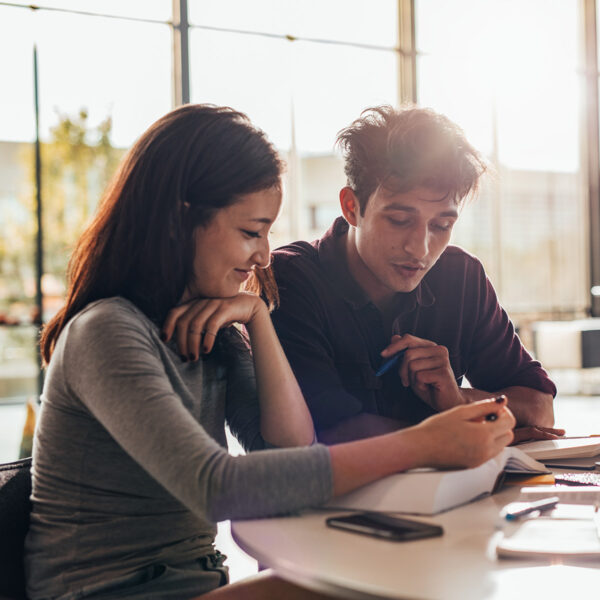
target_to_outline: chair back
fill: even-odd
[[[0,598],[9,598],[17,600],[25,598],[24,555],[24,541],[28,529],[31,509],[31,457],[9,463],[0,464]]]

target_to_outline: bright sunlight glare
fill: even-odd
[[[462,126],[475,146],[509,168],[570,172],[579,168],[579,120],[581,79],[577,0],[416,0],[419,103],[442,111]],[[0,139],[10,141],[34,139],[32,47],[38,45],[42,136],[46,138],[59,113],[73,114],[85,105],[94,124],[109,115],[113,117],[113,139],[116,146],[127,147],[153,121],[171,108],[171,35],[166,24],[139,23],[2,6],[0,25],[0,53],[13,57],[0,65],[0,77],[3,82]],[[355,118],[363,108],[379,103],[398,103],[397,58],[394,52],[210,31],[195,28],[190,33],[192,101],[226,104],[244,111],[285,151],[292,144],[292,119],[297,148],[304,153],[331,153],[337,131]],[[245,0],[190,2],[190,23],[345,41],[354,40],[390,48],[397,44],[395,0],[374,0],[365,14],[363,0],[292,3],[269,0],[254,1],[252,12]],[[42,5],[167,20],[170,1],[153,0],[129,2],[127,11],[120,2],[49,0]]]

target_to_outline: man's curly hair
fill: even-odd
[[[348,186],[353,189],[359,201],[363,215],[370,196],[381,186],[390,191],[400,193],[419,186],[439,190],[453,195],[458,203],[476,191],[480,177],[487,170],[486,162],[477,150],[468,142],[462,129],[446,117],[430,109],[413,107],[406,107],[398,109],[386,105],[366,109],[351,125],[338,132],[337,143],[343,154]]]

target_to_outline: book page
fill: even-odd
[[[504,449],[502,453],[506,456],[504,470],[508,473],[548,473],[549,471],[544,464],[539,462],[524,452],[519,447],[513,446]]]
[[[578,457],[592,457],[600,454],[600,438],[595,437],[589,438],[560,439],[554,440],[541,440],[519,444],[515,447],[537,460]]]

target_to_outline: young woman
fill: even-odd
[[[216,521],[273,515],[320,504],[334,496],[393,472],[421,466],[475,466],[497,454],[512,438],[513,417],[504,405],[489,400],[450,410],[403,431],[328,448],[315,442],[311,417],[275,334],[264,301],[239,289],[254,269],[266,267],[270,259],[267,236],[281,206],[280,161],[269,141],[241,114],[230,109],[204,105],[187,105],[171,112],[151,126],[126,156],[93,221],[81,238],[70,263],[67,304],[45,328],[40,344],[48,367],[35,442],[31,525],[25,546],[29,598],[191,598],[217,588],[228,581],[222,557],[213,546]],[[226,453],[225,423],[249,452],[237,458]],[[234,322],[246,326],[248,342],[241,335]],[[493,423],[483,419],[491,411],[499,416]]]

